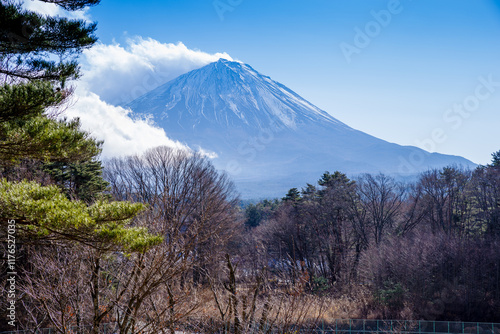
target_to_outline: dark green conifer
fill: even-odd
[[[286,195],[282,200],[285,201],[290,201],[295,202],[300,200],[301,198],[300,191],[296,188],[291,188]]]
[[[42,186],[32,180],[21,180],[9,181],[5,178],[0,179],[0,221],[4,224],[12,218],[19,223],[18,237],[29,239],[39,237],[81,241],[95,247],[122,247],[132,250],[139,250],[158,242],[161,238],[150,235],[145,229],[130,228],[126,225],[144,206],[125,202],[109,202],[100,195],[108,185],[101,177],[102,167],[97,158],[101,151],[101,143],[80,129],[80,121],[57,118],[57,107],[63,104],[72,91],[68,86],[68,81],[79,77],[77,58],[82,51],[96,43],[95,24],[57,16],[51,17],[23,9],[20,1],[2,0],[0,4],[0,87],[0,166],[4,172],[24,161],[38,161],[44,170],[50,174],[58,186]],[[100,0],[39,0],[45,2],[52,3],[71,11],[97,4]]]
[[[97,25],[87,23],[82,20],[71,20],[66,18],[45,16],[23,9],[18,1],[6,0],[0,3],[0,83],[0,157],[0,162],[5,163],[15,163],[24,158],[31,158],[49,161],[71,161],[88,160],[99,154],[101,143],[80,129],[79,121],[56,120],[56,107],[60,106],[73,91],[67,87],[67,81],[79,77],[77,58],[83,49],[91,46],[97,40],[94,34]],[[73,10],[98,3],[96,0],[45,0],[69,10]]]

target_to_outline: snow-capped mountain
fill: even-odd
[[[373,173],[382,172],[405,177],[432,168],[453,164],[473,167],[473,163],[461,157],[430,153],[415,147],[403,146],[387,142],[351,128],[315,106],[281,84],[261,74],[246,64],[221,59],[216,62],[185,74],[161,86],[128,104],[136,116],[151,117],[159,126],[163,127],[169,137],[185,143],[192,147],[215,153],[214,165],[219,168],[227,171],[235,180],[243,197],[280,196],[289,188],[303,186],[307,182],[313,183],[325,171],[341,171],[351,175],[367,172]]]
[[[241,63],[220,59],[219,61],[183,75],[172,81],[139,98],[130,104],[133,110],[140,112],[148,112],[170,122],[174,121],[183,128],[195,127],[200,123],[209,122],[213,125],[225,127],[241,127],[251,129],[296,129],[302,125],[311,122],[320,122],[340,124],[339,122],[286,87],[257,72],[251,66]]]

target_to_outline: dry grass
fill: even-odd
[[[239,333],[258,333],[260,328],[264,334],[269,327],[278,328],[283,331],[296,326],[313,326],[323,323],[327,324],[336,319],[361,318],[366,316],[367,303],[365,294],[361,291],[356,293],[356,297],[334,297],[330,295],[316,296],[304,293],[299,294],[288,291],[273,290],[269,291],[263,291],[256,300],[254,316],[250,319],[251,303],[249,298],[254,291],[250,288],[238,288],[237,295],[239,300],[238,307],[238,315],[241,328]],[[194,326],[200,329],[212,328],[215,333],[215,328],[234,327],[234,314],[227,313],[225,319],[221,319],[221,314],[215,301],[214,294],[209,288],[197,290],[197,295],[199,299],[199,307],[186,321],[185,325]],[[218,290],[218,296],[219,302],[224,310],[229,308],[229,295],[228,291]]]

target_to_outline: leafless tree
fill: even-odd
[[[149,205],[149,209],[137,223],[148,227],[151,231],[164,236],[164,243],[144,254],[140,254],[132,259],[123,259],[119,270],[114,270],[121,275],[119,279],[121,286],[114,298],[119,309],[117,318],[123,333],[147,322],[144,317],[157,320],[155,324],[151,323],[158,330],[158,322],[168,323],[169,329],[173,333],[173,324],[180,316],[174,307],[186,292],[187,273],[192,272],[192,283],[203,283],[204,277],[217,262],[217,254],[236,230],[240,222],[236,206],[237,198],[234,188],[226,175],[218,173],[207,159],[195,153],[172,149],[165,147],[159,147],[149,151],[143,155],[113,160],[108,163],[105,176],[111,184],[113,196],[118,199],[144,202]],[[168,296],[162,304],[158,294]],[[119,302],[122,295],[129,296]],[[182,294],[174,296],[176,292]]]
[[[74,326],[81,330],[85,327],[90,327],[92,323],[92,314],[89,285],[91,274],[89,266],[87,247],[79,245],[74,245],[70,248],[59,245],[46,245],[45,247],[31,246],[37,250],[29,250],[30,255],[27,264],[24,269],[23,278],[18,287],[19,291],[23,296],[22,303],[28,314],[24,321],[23,327],[30,329],[43,326],[54,328],[58,333],[74,333]]]
[[[383,174],[374,175],[366,174],[357,181],[357,191],[361,205],[360,209],[364,212],[365,224],[363,227],[368,229],[369,233],[362,232],[363,235],[371,234],[371,239],[377,244],[381,243],[384,236],[394,229],[401,218],[402,208],[406,199],[407,187],[402,184],[397,182],[392,178]]]
[[[197,306],[197,297],[191,285],[196,280],[201,281],[200,274],[211,275],[215,265],[219,263],[217,256],[238,228],[240,223],[237,207],[237,197],[232,184],[226,176],[217,172],[208,160],[195,153],[159,147],[143,155],[113,160],[107,166],[106,175],[111,184],[112,194],[116,199],[142,202],[148,204],[148,209],[135,218],[131,224],[138,227],[146,227],[149,232],[163,236],[165,242],[140,252],[126,253],[119,247],[102,247],[96,245],[73,242],[49,242],[42,248],[30,253],[30,262],[26,269],[26,278],[21,287],[31,313],[26,316],[36,320],[37,326],[43,324],[39,321],[45,313],[46,318],[44,323],[62,333],[69,333],[72,327],[86,328],[90,333],[97,334],[106,322],[116,323],[118,332],[130,334],[148,331],[158,333],[174,333],[175,325],[179,320],[188,316]],[[192,279],[187,280],[190,272]]]

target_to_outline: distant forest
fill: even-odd
[[[25,10],[16,0],[0,2],[0,234],[2,249],[0,283],[0,331],[50,329],[58,333],[120,333],[173,333],[178,329],[200,333],[249,333],[286,332],[295,326],[309,326],[339,318],[459,320],[466,321],[500,321],[500,151],[493,154],[492,163],[470,171],[452,167],[425,172],[412,184],[399,183],[387,175],[365,175],[353,180],[340,172],[324,173],[316,184],[290,190],[282,199],[266,200],[242,207],[232,181],[214,168],[209,159],[197,153],[165,147],[154,148],[141,155],[118,158],[103,163],[100,159],[102,143],[80,128],[79,121],[59,117],[73,90],[69,83],[79,77],[78,54],[96,42],[95,25],[84,21],[46,16]],[[46,0],[70,11],[97,4],[98,0]]]

